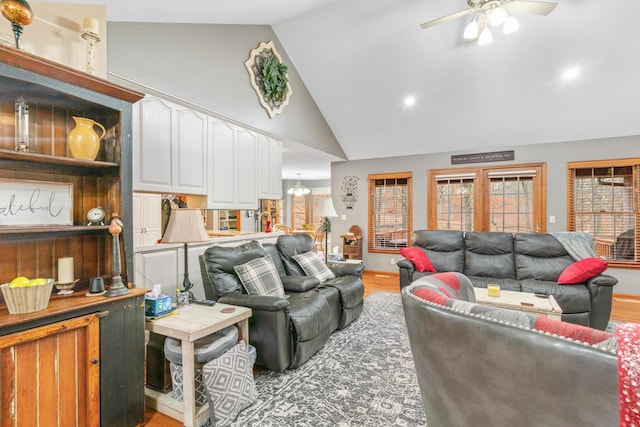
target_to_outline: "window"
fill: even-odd
[[[321,193],[316,193],[312,191],[312,223],[317,224],[321,223],[325,218],[316,214],[320,203],[322,199],[329,198],[331,197],[331,194],[327,192]]]
[[[407,247],[412,229],[412,173],[395,173],[393,174],[373,174],[368,176],[369,195],[368,246],[369,252],[397,252],[400,247]]]
[[[607,259],[613,264],[620,266],[640,265],[638,242],[638,231],[640,223],[639,201],[638,197],[640,186],[639,176],[640,158],[602,161],[582,162],[569,162],[568,167],[568,227],[570,231],[581,231],[590,233],[594,238],[597,255]]]
[[[546,228],[544,217],[545,206],[544,199],[545,190],[543,186],[545,171],[545,164],[533,164],[504,167],[465,168],[438,170],[429,170],[428,175],[429,190],[428,207],[428,229],[475,231],[531,232],[544,232]]]
[[[302,229],[304,224],[308,223],[308,198],[307,194],[302,196],[291,196],[292,214],[292,229]]]

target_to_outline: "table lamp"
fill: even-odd
[[[202,242],[210,240],[206,231],[201,211],[200,209],[178,208],[180,209],[172,209],[166,230],[161,240],[161,243],[184,243],[184,262],[185,266],[183,284],[183,291],[188,291],[194,286],[189,279],[188,264],[188,243]]]
[[[327,197],[320,200],[318,209],[315,213],[316,215],[324,217],[323,221],[322,228],[325,234],[325,263],[328,259],[328,234],[331,230],[331,222],[329,218],[338,216],[334,208],[331,197]]]

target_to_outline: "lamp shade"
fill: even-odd
[[[162,243],[186,243],[208,241],[209,237],[206,231],[202,215],[200,209],[189,209],[184,208],[180,209],[172,209],[167,228],[161,240]]]
[[[338,215],[335,210],[332,201],[332,197],[328,197],[320,200],[318,209],[315,213],[316,215],[324,217],[337,217]]]

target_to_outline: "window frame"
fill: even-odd
[[[496,173],[511,174],[518,176],[515,172],[531,170],[535,170],[534,183],[534,210],[533,214],[534,232],[539,233],[546,233],[546,195],[547,191],[546,178],[546,163],[529,163],[523,164],[466,167],[456,168],[431,169],[427,171],[427,229],[438,230],[438,177],[445,176],[460,176],[473,180],[473,201],[474,205],[473,230],[469,231],[490,231],[491,224],[490,217],[491,204],[489,199],[490,195],[490,180]]]
[[[368,252],[373,253],[381,253],[392,254],[399,253],[400,248],[381,248],[375,246],[375,238],[376,234],[375,225],[375,181],[382,179],[407,179],[407,205],[405,209],[406,215],[406,226],[405,236],[408,247],[410,244],[410,238],[413,231],[413,220],[412,216],[413,208],[413,172],[397,172],[393,173],[368,174]]]
[[[640,158],[624,158],[622,159],[614,159],[567,162],[567,231],[576,231],[577,225],[575,203],[575,194],[574,190],[575,186],[575,170],[580,169],[613,168],[620,167],[632,167],[632,181],[633,185],[632,192],[633,213],[635,216],[635,260],[622,260],[608,259],[609,267],[621,268],[640,269],[640,243],[639,239],[640,235]],[[613,210],[610,214],[615,214]]]

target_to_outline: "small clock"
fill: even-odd
[[[89,210],[87,214],[87,218],[90,222],[86,225],[92,226],[90,225],[104,225],[105,212],[103,208],[99,206],[93,208]]]

